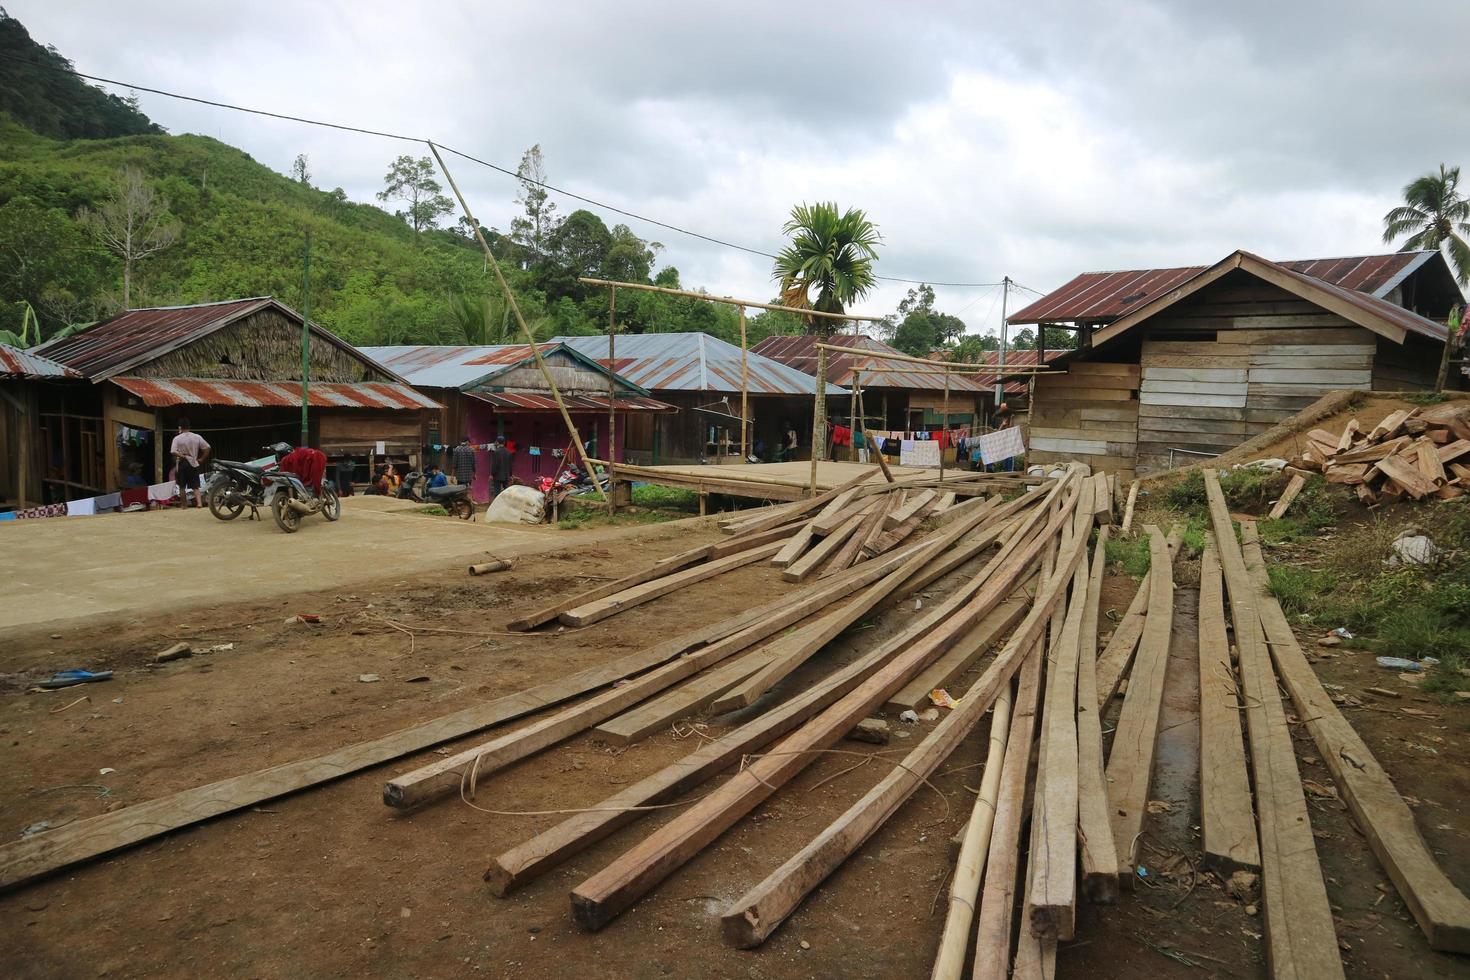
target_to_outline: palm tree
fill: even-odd
[[[776,259],[773,276],[780,284],[781,298],[784,305],[830,313],[844,313],[847,305],[864,297],[876,283],[871,265],[877,260],[876,247],[882,240],[876,227],[859,208],[840,212],[835,202],[796,206],[782,230],[792,238]],[[807,317],[808,332],[830,336],[841,322],[827,318]]]
[[[453,294],[449,301],[449,320],[442,331],[443,339],[471,346],[480,346],[523,343],[524,337],[512,317],[509,305],[502,297],[489,294]],[[549,317],[532,318],[529,323],[533,336],[540,342],[555,333],[555,322]]]
[[[877,260],[876,246],[882,241],[877,228],[859,208],[841,212],[833,201],[795,207],[782,231],[792,238],[775,260],[773,276],[779,283],[783,305],[829,313],[844,314],[847,305],[864,297],[876,283],[871,265]],[[817,349],[817,393],[814,406],[812,453],[812,476],[815,483],[816,461],[825,457],[826,431],[825,381],[826,349]],[[825,317],[806,316],[806,331],[822,338],[830,337],[843,321]]]
[[[1385,215],[1383,241],[1389,243],[1404,234],[1411,234],[1399,247],[1401,251],[1445,248],[1455,269],[1456,276],[1461,286],[1470,281],[1470,202],[1458,192],[1459,167],[1448,168],[1441,163],[1438,175],[1431,173],[1419,177],[1405,187],[1403,193],[1405,205],[1393,209]]]

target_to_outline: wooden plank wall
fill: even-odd
[[[1028,436],[1028,462],[1079,461],[1101,470],[1132,479],[1134,471],[1139,413],[1140,365],[1073,361],[1065,374],[1037,375]]]

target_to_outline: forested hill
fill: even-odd
[[[416,232],[413,212],[396,214],[313,186],[306,159],[294,180],[258,163],[241,150],[202,135],[166,135],[131,104],[55,69],[68,64],[61,55],[32,41],[18,22],[0,12],[5,111],[0,112],[0,330],[20,335],[30,307],[39,318],[43,339],[111,314],[122,306],[124,260],[106,245],[96,214],[118,199],[130,169],[155,197],[159,225],[173,233],[170,245],[134,262],[128,306],[170,305],[267,294],[301,307],[303,243],[310,231],[312,316],[353,342],[368,344],[493,342],[520,338],[478,248],[436,186],[423,187],[428,197]],[[527,318],[539,336],[605,331],[607,295],[576,283],[578,275],[679,285],[675,268],[654,269],[658,246],[580,209],[564,216],[532,186],[505,180],[505,199],[517,197],[528,211],[506,235],[489,232]],[[619,296],[619,328],[633,332],[703,330],[733,339],[737,314],[725,306],[644,293]],[[770,315],[752,320],[752,338],[796,327],[791,319]],[[416,160],[383,160],[384,170],[411,174]],[[526,154],[535,174],[544,166],[538,149]],[[428,168],[415,176],[432,184],[436,175]],[[37,343],[34,329],[23,340]]]

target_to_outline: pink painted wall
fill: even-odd
[[[482,402],[474,402],[468,408],[468,438],[473,445],[490,444],[501,433],[516,446],[512,464],[512,477],[522,483],[534,487],[542,477],[549,477],[555,474],[562,459],[551,454],[553,449],[566,450],[570,438],[558,412],[496,413],[493,407]],[[595,451],[599,458],[604,458],[608,418],[605,413],[594,414],[573,414],[573,421],[584,440],[595,440]],[[478,451],[476,473],[471,493],[478,503],[488,503],[490,492],[488,451]],[[625,428],[621,421],[618,426],[618,455],[622,457]],[[541,449],[539,457],[530,453],[532,446]]]

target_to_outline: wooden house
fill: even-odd
[[[865,392],[862,399],[867,428],[877,430],[931,430],[943,427],[947,408],[950,427],[970,426],[985,419],[993,399],[993,379],[988,382],[971,375],[951,375],[946,399],[944,374],[933,368],[865,355],[898,354],[902,353],[885,343],[862,334],[838,334],[824,340],[813,335],[767,337],[753,346],[753,351],[814,377],[816,370],[818,341],[853,349],[852,355],[830,352],[827,361],[827,382],[850,389],[856,376]],[[845,406],[830,413],[833,422],[845,425],[851,409]]]
[[[512,477],[532,487],[542,478],[554,476],[571,443],[564,421],[528,344],[479,346],[403,346],[362,348],[364,353],[405,377],[419,392],[441,405],[430,428],[429,447],[438,449],[440,464],[448,467],[452,448],[462,440],[480,448],[504,436],[513,452]],[[539,352],[581,437],[603,459],[611,443],[617,459],[625,458],[625,439],[647,427],[644,420],[679,411],[673,406],[649,397],[649,392],[606,368],[604,364],[558,341],[539,344]],[[489,452],[477,447],[473,495],[480,503],[489,500]],[[609,439],[609,392],[611,387],[616,419],[615,433]]]
[[[86,386],[80,374],[56,362],[6,344],[0,344],[0,510],[21,510],[33,505],[63,501],[76,493],[69,493],[69,483],[82,487],[100,478],[99,429],[83,426],[69,427],[66,412],[66,393],[71,392],[74,396]],[[53,466],[45,450],[47,432],[59,432],[62,440]]]
[[[1036,377],[1027,454],[1035,461],[1074,459],[1127,475],[1169,468],[1223,453],[1336,389],[1413,390],[1433,387],[1445,344],[1445,316],[1463,298],[1440,252],[1424,252],[1278,263],[1239,250],[1212,266],[1085,274],[1016,313],[1008,322],[1076,328],[1080,347],[1053,362],[1060,373]]]
[[[617,334],[614,348],[615,372],[680,411],[631,419],[625,445],[627,463],[662,464],[739,462],[742,361],[741,348],[703,332]],[[801,445],[797,458],[809,458],[816,378],[751,350],[743,357],[750,421],[750,449],[762,449],[768,460],[780,445],[786,426],[794,427]],[[608,352],[607,336],[557,337],[553,339],[605,364]],[[828,384],[828,395],[846,402],[846,390],[838,384]]]
[[[68,470],[68,498],[120,489],[136,479],[144,485],[167,481],[171,465],[166,452],[180,416],[187,416],[220,458],[251,459],[261,455],[261,446],[280,440],[296,446],[301,440],[303,318],[269,296],[187,306],[130,310],[77,333],[41,345],[33,351],[77,373],[91,384],[65,388],[56,424],[42,426],[42,451],[55,460],[70,445],[80,446],[83,464],[75,481]],[[387,455],[416,460],[426,438],[427,411],[438,407],[397,376],[314,322],[307,333],[309,444],[331,455],[354,455],[364,464],[381,443]]]

